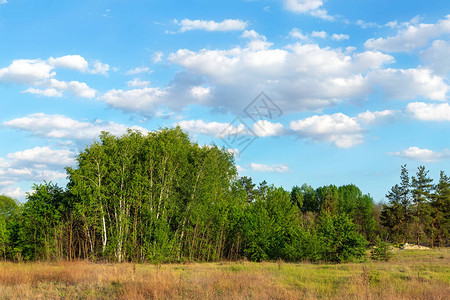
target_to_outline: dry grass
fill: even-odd
[[[144,264],[95,264],[87,262],[33,263],[18,264],[10,263],[0,263],[0,298],[11,299],[57,299],[61,298],[76,299],[112,299],[116,298],[133,299],[147,299],[151,298],[166,299],[214,299],[218,298],[237,299],[300,299],[332,298],[339,299],[450,299],[450,249],[424,251],[401,251],[389,263],[365,263],[332,265],[320,264],[263,263],[235,262],[163,265],[159,266]]]

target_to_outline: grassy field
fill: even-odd
[[[202,263],[156,265],[142,264],[97,264],[85,262],[29,263],[0,263],[0,298],[5,299],[15,298],[52,299],[66,298],[70,299],[113,298],[140,299],[156,298],[163,299],[180,299],[184,298],[205,299],[225,298],[230,299],[313,299],[317,298],[388,299],[450,299],[450,249],[439,250],[415,250],[399,251],[390,262],[370,262],[333,265],[327,264],[269,262],[261,263],[239,262]]]

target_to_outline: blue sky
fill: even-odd
[[[74,166],[74,157],[104,131],[119,135],[130,128],[146,131],[178,125],[189,133],[193,141],[227,147],[235,154],[240,175],[253,177],[256,182],[264,180],[286,188],[307,183],[313,186],[354,183],[378,202],[398,180],[401,165],[406,163],[412,175],[420,164],[425,164],[436,181],[440,170],[450,172],[450,106],[449,102],[450,42],[450,1],[321,0],[207,1],[64,1],[0,0],[0,192],[23,201],[33,184],[45,180],[65,184],[65,166]],[[245,112],[249,112],[260,111],[251,118]],[[252,143],[244,149],[245,141],[252,139]],[[270,100],[258,97],[262,91]]]

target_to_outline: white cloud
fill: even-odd
[[[301,137],[308,138],[314,141],[328,141],[340,148],[349,148],[362,143],[363,137],[361,133],[362,130],[354,118],[351,118],[341,113],[337,113],[330,115],[323,115],[319,116],[317,115],[301,120],[290,122],[290,128]]]
[[[332,40],[338,41],[347,40],[349,39],[349,35],[343,34],[333,34],[331,37]]]
[[[294,28],[290,31],[289,36],[292,38],[299,39],[305,41],[309,39],[307,35],[303,34],[300,29],[296,28]]]
[[[92,122],[80,122],[63,115],[48,115],[41,113],[33,114],[26,117],[19,118],[3,122],[2,125],[12,128],[27,131],[37,136],[41,136],[51,138],[85,140],[92,140],[97,138],[102,131],[109,132],[114,135],[121,135],[127,132],[127,128],[141,131],[145,133],[147,130],[138,126],[128,126],[112,122],[106,122],[99,120]]]
[[[329,35],[324,31],[313,31],[311,34],[312,37],[316,37],[324,39]]]
[[[112,107],[126,111],[137,111],[143,114],[149,114],[155,112],[159,106],[167,104],[165,95],[166,96],[169,91],[156,88],[145,87],[141,89],[124,90],[118,89],[113,89],[105,93],[100,99]]]
[[[151,70],[147,67],[136,67],[138,68],[132,69],[126,72],[126,75],[134,75],[142,73],[148,72]]]
[[[206,122],[202,120],[186,120],[176,123],[182,129],[192,133],[199,133],[215,137],[220,137],[228,132],[233,130],[237,133],[244,133],[245,129],[243,124],[241,124],[236,127],[231,126],[229,123],[211,122]]]
[[[236,168],[239,174],[242,173],[246,172],[248,170],[244,168],[239,165],[236,165]]]
[[[22,84],[27,84],[32,86],[22,92],[44,96],[53,97],[61,97],[63,91],[68,91],[78,97],[93,98],[97,92],[85,83],[77,81],[60,81],[54,78],[56,74],[53,70],[57,67],[71,69],[83,72],[87,70],[88,64],[84,58],[78,55],[68,55],[56,58],[51,57],[45,61],[39,59],[29,60],[19,59],[12,62],[8,67],[0,68],[0,81],[4,81]],[[97,61],[92,69],[87,71],[94,73],[105,73],[110,67]],[[45,87],[43,90],[39,87]]]
[[[312,16],[331,21],[335,19],[328,15],[326,10],[322,9],[323,4],[322,0],[284,0],[284,8],[292,12],[302,14],[308,14]]]
[[[24,199],[26,195],[26,193],[19,187],[11,187],[9,188],[1,189],[0,191],[0,195],[5,195],[12,198],[17,199]],[[2,3],[0,3],[0,4],[4,4]],[[6,4],[6,1],[5,2]]]
[[[48,97],[62,97],[62,92],[55,89],[54,88],[44,89],[29,88],[21,92],[24,93],[29,93],[37,95],[40,95]]]
[[[439,75],[446,76],[449,71],[450,73],[450,61],[449,57],[450,49],[450,42],[442,40],[436,40],[432,42],[432,46],[427,49],[420,52],[420,56],[424,61],[428,63],[430,68]]]
[[[149,85],[151,83],[148,81],[144,81],[138,78],[134,78],[133,80],[127,81],[127,83],[126,83],[128,87],[144,87]]]
[[[215,137],[220,137],[223,135],[232,133],[242,135],[256,134],[256,136],[262,137],[279,136],[285,134],[285,130],[282,124],[278,123],[272,123],[266,120],[261,120],[253,124],[251,129],[253,133],[248,132],[243,124],[233,126],[229,123],[211,122],[206,122],[202,120],[185,120],[177,123],[180,127],[182,129],[192,133],[199,133]]]
[[[161,62],[163,57],[163,52],[159,51],[158,51],[154,53],[152,57],[152,62],[155,63]]]
[[[245,30],[241,35],[242,38],[246,38],[250,40],[247,44],[247,47],[252,50],[260,51],[268,49],[269,47],[273,45],[272,43],[268,42],[265,36],[260,34],[253,30]]]
[[[174,22],[181,27],[179,32],[183,32],[195,30],[216,31],[242,31],[247,27],[248,23],[238,19],[226,19],[220,22],[213,21],[209,20],[195,20],[185,19],[180,22],[176,21]]]
[[[433,74],[431,70],[426,68],[408,69],[389,69],[377,70],[371,73],[369,76],[372,83],[381,87],[383,91],[388,97],[398,99],[408,99],[415,98],[418,96],[422,96],[429,99],[443,101],[447,99],[446,95],[449,90],[449,86],[445,83],[444,78]]]
[[[74,95],[78,97],[87,98],[94,98],[96,95],[96,90],[89,87],[86,83],[75,81],[65,82],[67,81],[60,81],[52,78],[44,82],[43,84],[48,87],[51,88],[61,91],[68,91]]]
[[[285,129],[281,123],[273,123],[269,121],[265,120],[259,120],[253,124],[253,131],[256,135],[260,137],[279,136],[285,134]]]
[[[389,52],[406,52],[427,46],[430,40],[439,36],[450,33],[450,15],[447,15],[445,19],[440,20],[435,24],[413,24],[409,23],[405,28],[399,29],[396,35],[386,38],[370,39],[365,42],[365,47],[369,49],[376,49]]]
[[[372,112],[368,110],[366,112],[360,113],[357,115],[356,119],[365,123],[369,124],[378,123],[383,121],[392,120],[395,116],[396,112],[392,110],[374,111]]]
[[[443,152],[437,152],[427,149],[421,149],[415,146],[413,146],[399,152],[388,153],[388,155],[396,156],[422,162],[433,162],[449,158],[450,154],[448,150],[446,150]]]
[[[199,98],[203,98],[209,95],[210,93],[210,88],[207,88],[199,86],[196,86],[191,89],[191,93],[194,97]]]
[[[228,50],[209,50],[205,49],[195,52],[185,49],[181,49],[169,56],[169,61],[181,66],[191,74],[201,74],[211,86],[211,100],[207,103],[213,107],[224,106],[223,99],[227,99],[226,108],[237,111],[242,109],[242,99],[252,99],[263,89],[271,96],[282,109],[292,111],[312,110],[328,107],[349,99],[360,99],[370,93],[371,88],[363,72],[381,67],[383,64],[393,62],[393,57],[377,52],[361,53],[350,56],[345,54],[339,49],[321,48],[317,45],[304,45],[296,43],[284,49],[268,49],[264,46],[260,47],[235,48]],[[255,39],[259,37],[255,31],[247,31],[244,36]]]
[[[30,84],[34,84],[40,81],[48,79],[54,76],[53,67],[44,61],[38,60],[29,60],[22,59],[18,60],[14,60],[8,67],[0,68],[0,81],[6,81],[10,82]]]
[[[253,163],[252,164],[251,162],[250,167],[253,171],[260,172],[269,172],[284,173],[289,171],[289,168],[287,164],[280,164],[268,165]]]
[[[89,69],[89,73],[93,74],[97,74],[108,75],[108,73],[106,73],[110,70],[110,66],[107,64],[101,63],[100,61],[96,61],[92,64],[94,65]]]
[[[74,153],[68,150],[54,150],[46,146],[44,147],[37,147],[29,149],[8,154],[7,157],[8,159],[16,162],[27,163],[39,164],[48,165],[56,165],[65,166],[73,164]]]
[[[85,72],[86,71],[88,67],[88,63],[82,56],[78,55],[67,55],[61,57],[55,58],[51,57],[48,59],[48,63],[53,66],[58,67],[76,70],[81,72]]]
[[[9,3],[6,1],[8,0],[0,0],[0,5],[3,4]]]
[[[422,102],[412,102],[407,105],[406,110],[409,114],[411,114],[413,118],[424,121],[450,121],[450,107],[449,103],[435,104],[429,104]]]

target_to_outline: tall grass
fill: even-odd
[[[300,299],[330,298],[343,299],[450,299],[450,249],[422,251],[400,251],[391,262],[373,262],[332,265],[326,264],[293,264],[280,261],[259,263],[239,262],[205,263],[153,265],[124,263],[120,264],[96,264],[83,261],[47,263],[0,263],[0,298],[51,299],[67,298],[98,299],[122,298],[127,299],[182,299],[186,298],[203,299]]]

